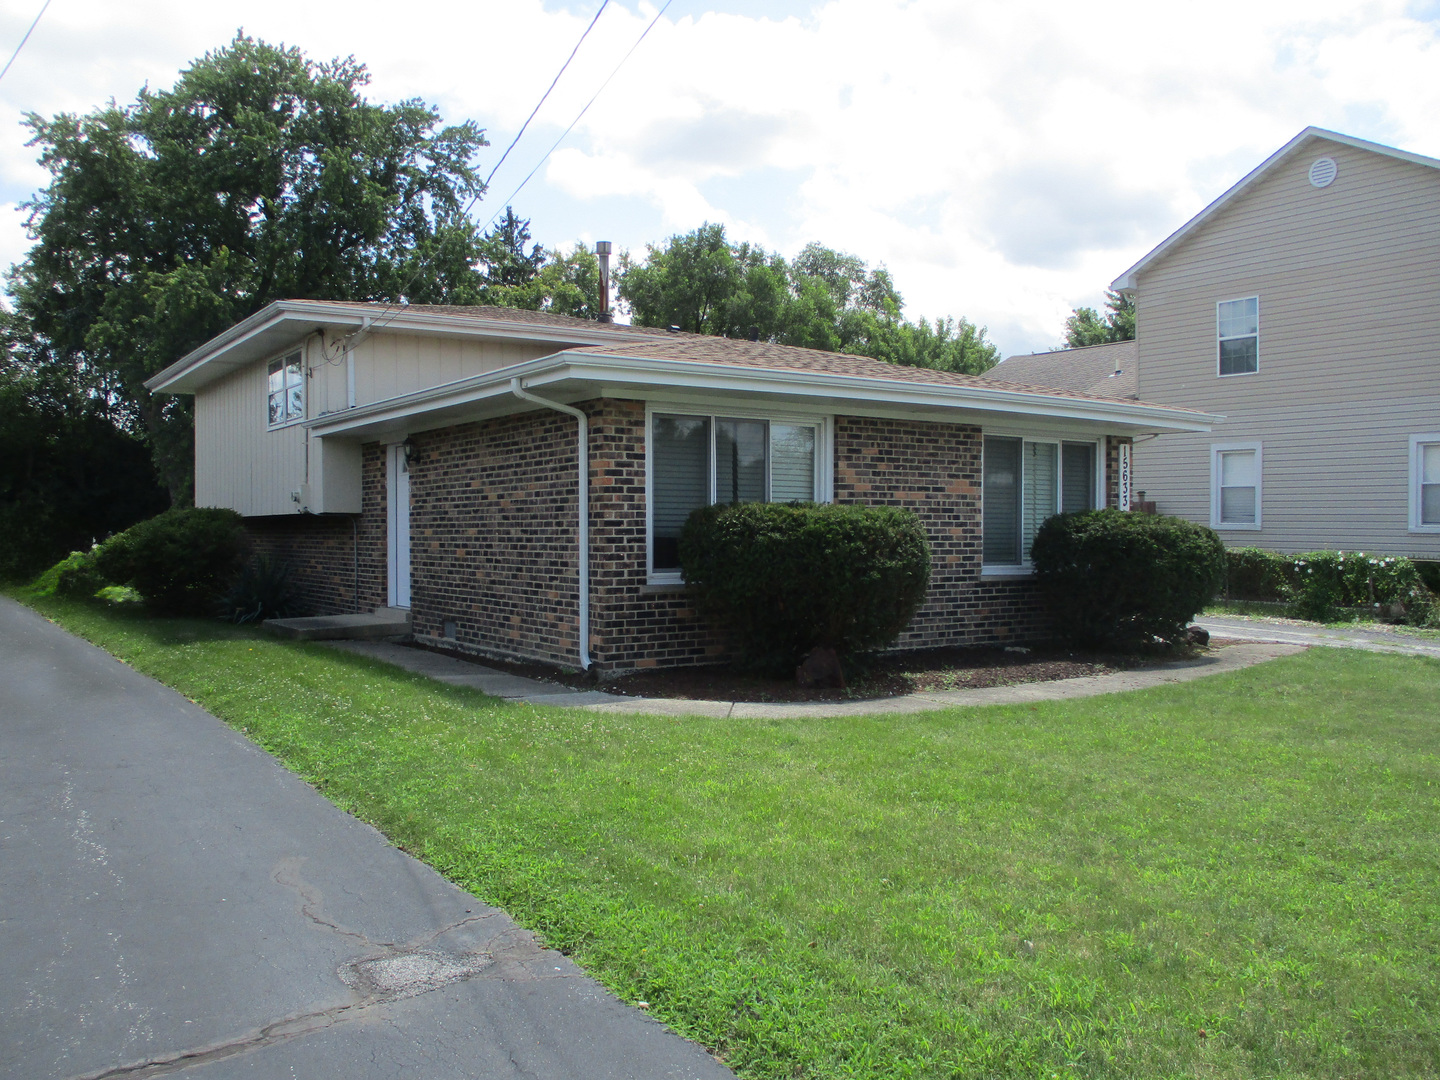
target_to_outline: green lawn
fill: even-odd
[[[1139,693],[1039,705],[830,720],[682,720],[508,705],[317,646],[296,646],[215,624],[150,619],[46,600],[43,612],[188,695],[254,738],[336,802],[572,955],[613,990],[716,1051],[744,1077],[1434,1076],[1440,1073],[1440,736],[1440,662],[1320,649],[1237,673]]]

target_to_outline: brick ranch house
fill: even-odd
[[[1208,431],[1214,418],[1198,412],[887,364],[866,358],[497,308],[280,301],[243,321],[151,378],[151,391],[195,395],[197,505],[229,507],[242,514],[257,548],[289,560],[306,606],[319,614],[408,607],[416,641],[498,657],[531,659],[613,673],[640,667],[705,663],[724,654],[724,643],[696,615],[680,578],[675,542],[688,512],[709,502],[766,499],[897,505],[913,509],[928,530],[933,566],[929,597],[898,643],[909,648],[1026,640],[1042,631],[1028,564],[1028,544],[1040,522],[1057,511],[1128,504],[1128,453],[1134,435]]]

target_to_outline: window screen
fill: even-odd
[[[983,521],[983,560],[985,564],[1017,565],[1021,562],[1020,543],[1020,476],[1022,440],[1017,438],[986,437],[983,444],[984,459],[982,493]]]
[[[1252,450],[1220,452],[1219,456],[1220,522],[1224,524],[1252,524],[1256,522],[1258,478],[1256,464],[1256,453]]]
[[[815,430],[812,426],[772,423],[770,427],[771,441],[771,484],[770,499],[775,502],[810,501],[815,500]]]
[[[691,511],[710,503],[710,419],[706,417],[655,416],[651,453],[653,507],[652,511],[653,569],[672,570],[679,567],[678,544],[681,531]]]
[[[1028,443],[1024,445],[1022,548],[1024,556],[1028,560],[1036,532],[1041,524],[1056,512],[1058,489],[1058,446],[1053,443]]]
[[[758,502],[766,499],[768,425],[766,421],[717,419],[715,443],[715,500],[720,503]]]
[[[1064,443],[1062,449],[1062,476],[1063,486],[1060,510],[1067,513],[1095,509],[1096,445],[1086,443]]]

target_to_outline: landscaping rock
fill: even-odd
[[[796,669],[796,682],[802,687],[830,687],[842,689],[846,686],[842,668],[835,650],[821,646],[815,646]]]
[[[1192,625],[1187,628],[1186,637],[1188,643],[1194,646],[1204,646],[1208,645],[1210,638],[1209,632],[1202,627],[1196,625]]]

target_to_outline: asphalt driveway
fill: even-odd
[[[197,706],[0,596],[0,1077],[21,1079],[127,1076],[347,1078],[720,1078],[732,1075],[697,1047],[615,998],[510,921],[393,847],[376,831],[341,812],[266,754]]]

